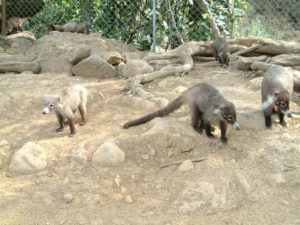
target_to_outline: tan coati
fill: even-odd
[[[229,57],[230,53],[229,46],[225,38],[221,37],[217,37],[213,43],[213,47],[214,55],[215,59],[221,63],[224,68],[228,66],[229,64],[230,59]]]
[[[184,103],[188,104],[191,110],[192,116],[192,126],[194,130],[201,134],[205,129],[206,135],[210,138],[214,138],[214,135],[211,133],[213,128],[212,129],[211,124],[215,122],[219,122],[219,126],[221,131],[221,139],[222,143],[227,142],[226,131],[228,123],[232,125],[238,130],[240,127],[237,121],[236,116],[236,110],[234,104],[225,99],[217,89],[210,85],[205,83],[200,83],[185,91],[183,94],[171,102],[164,108],[135,120],[128,122],[123,125],[123,128],[127,128],[148,122],[156,117],[163,117],[180,108]]]
[[[288,117],[293,117],[289,109],[289,103],[294,87],[294,80],[293,73],[287,68],[281,67],[283,66],[271,65],[266,71],[263,78],[261,88],[262,106],[262,110],[264,114],[265,120],[265,125],[268,129],[272,127],[272,123],[271,116],[273,112],[277,112],[281,126],[286,126],[286,123],[284,119],[285,114]]]
[[[52,30],[57,31],[64,32],[81,33],[88,34],[89,32],[89,25],[86,23],[73,22],[69,22],[63,25],[57,25],[51,24],[50,26]]]
[[[77,108],[79,110],[82,120],[82,126],[86,122],[87,118],[86,115],[87,93],[86,88],[80,85],[74,85],[76,86],[71,86],[64,90],[59,97],[55,96],[48,96],[50,95],[44,97],[44,105],[42,111],[43,114],[47,114],[51,111],[55,112],[60,126],[56,130],[56,132],[61,132],[64,128],[64,124],[65,120],[70,126],[70,136],[73,136],[75,134],[74,119],[74,114]]]

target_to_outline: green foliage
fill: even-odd
[[[45,4],[43,10],[36,14],[27,28],[33,31],[39,38],[49,31],[49,24],[62,24],[70,20],[80,21],[86,21],[90,17],[91,27],[93,32],[99,32],[105,37],[118,39],[131,44],[141,50],[150,50],[152,43],[152,0],[139,0],[135,1],[131,0],[44,0]],[[180,34],[185,41],[192,40],[208,40],[212,38],[211,28],[207,19],[208,15],[204,13],[198,1],[194,0],[157,0],[156,12],[157,24],[156,36],[158,45],[165,47]],[[228,35],[230,32],[232,20],[243,15],[248,5],[246,0],[210,0],[209,3],[215,20],[223,35]]]

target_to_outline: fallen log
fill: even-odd
[[[37,61],[34,61],[30,62],[12,62],[0,63],[0,73],[11,72],[20,73],[24,71],[30,71],[36,74],[40,73],[41,71],[41,67],[39,62]]]
[[[283,55],[274,56],[270,62],[278,65],[294,67],[296,66],[300,66],[300,54],[281,54]]]

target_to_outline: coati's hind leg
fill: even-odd
[[[214,135],[210,132],[212,132],[212,128],[210,123],[208,122],[206,122],[205,125],[205,129],[207,137],[212,138],[214,138]]]
[[[56,113],[57,118],[59,123],[59,126],[56,130],[56,132],[60,132],[63,131],[64,127],[64,119],[61,114]]]
[[[81,116],[82,122],[78,124],[80,125],[84,125],[85,124],[87,120],[86,111],[86,107],[81,104],[78,108]]]
[[[284,127],[286,126],[286,121],[285,123],[284,117],[285,115],[281,112],[280,111],[278,112],[279,120],[280,124]]]
[[[220,128],[221,132],[221,138],[220,138],[222,143],[226,143],[228,139],[227,138],[226,136],[227,124],[226,122],[221,120],[219,123]]]

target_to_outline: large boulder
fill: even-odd
[[[92,161],[93,166],[114,166],[118,165],[124,161],[125,159],[125,153],[115,144],[111,142],[107,142],[105,143],[99,147],[99,149],[93,154]]]
[[[75,65],[84,59],[89,57],[91,54],[91,48],[89,46],[85,45],[77,45],[77,46],[70,48],[67,54],[67,60],[73,65]]]
[[[94,77],[102,79],[115,77],[117,75],[117,71],[115,70],[113,66],[108,63],[102,58],[96,55],[93,55],[83,60],[76,65],[72,68],[72,74],[77,76]]]
[[[46,158],[47,158],[46,150],[44,148],[37,144],[32,142],[27,142],[24,146],[14,153],[9,168],[11,171],[20,174],[28,174],[35,173],[46,168],[47,164]]]
[[[122,71],[121,70],[122,77],[126,78],[133,77],[136,75],[141,74],[150,73],[154,71],[153,67],[149,65],[146,61],[142,60],[129,60],[125,65]]]

